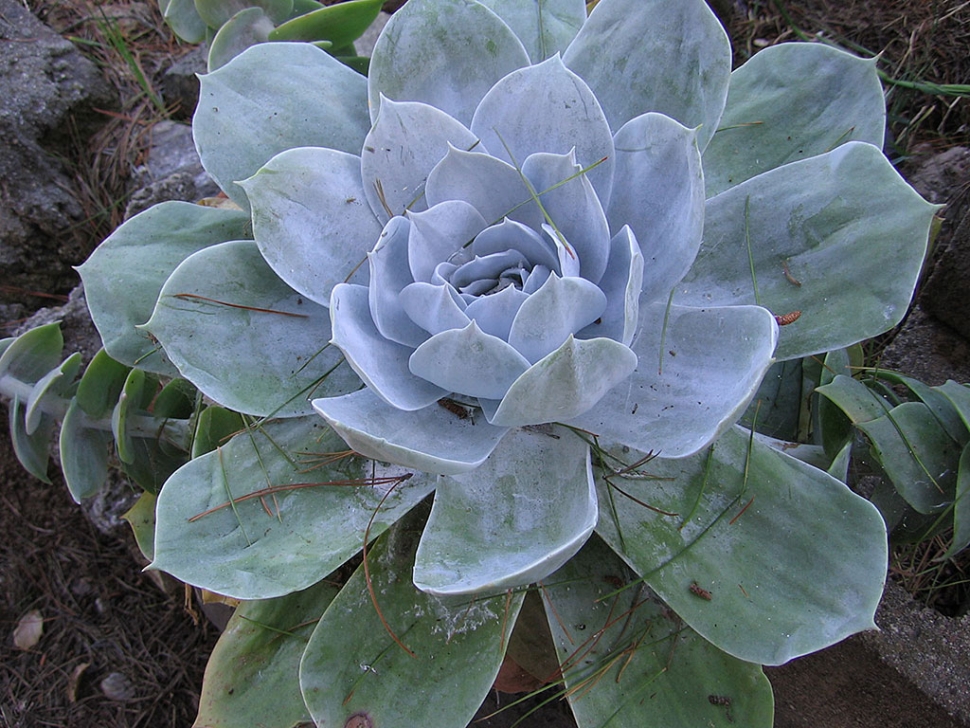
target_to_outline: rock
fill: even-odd
[[[38,21],[17,0],[0,0],[0,36],[5,50],[0,62],[0,175],[0,264],[5,288],[0,290],[0,304],[23,298],[11,291],[68,292],[78,281],[70,266],[81,263],[90,251],[80,250],[69,230],[84,221],[85,214],[72,193],[73,180],[58,157],[67,155],[72,140],[90,135],[103,118],[94,108],[115,108],[119,102],[95,65],[82,56],[75,47]]]
[[[162,79],[162,95],[167,106],[173,109],[172,118],[182,120],[187,120],[191,118],[198,103],[200,86],[197,74],[204,74],[207,70],[207,54],[205,46],[198,46],[180,59],[167,70]]]

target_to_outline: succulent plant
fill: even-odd
[[[261,43],[205,77],[193,128],[203,163],[230,198],[221,208],[165,202],[122,225],[81,268],[90,308],[109,355],[136,372],[187,379],[205,396],[190,430],[201,443],[160,489],[155,512],[153,566],[213,592],[245,600],[210,661],[198,725],[270,724],[463,726],[470,720],[503,666],[564,687],[579,725],[771,725],[773,698],[760,664],[779,664],[870,627],[885,574],[887,533],[877,510],[844,486],[845,457],[773,440],[738,426],[772,407],[770,365],[848,346],[895,326],[907,308],[925,252],[934,209],[909,188],[882,154],[884,102],[874,63],[822,45],[792,44],[766,49],[731,74],[730,43],[702,0],[601,0],[588,17],[582,0],[410,0],[383,29],[366,80],[310,44]],[[325,578],[363,550],[361,568],[336,586]],[[25,346],[13,342],[3,358],[20,363]]]

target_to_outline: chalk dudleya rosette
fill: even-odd
[[[815,447],[779,448],[733,426],[753,399],[775,402],[762,380],[772,363],[840,349],[895,326],[909,304],[935,210],[907,186],[883,156],[884,102],[874,63],[819,44],[789,44],[766,49],[731,74],[730,43],[702,0],[602,0],[588,17],[582,0],[412,0],[393,16],[376,44],[367,80],[305,44],[259,44],[204,79],[193,131],[204,165],[240,210],[165,203],[127,222],[81,269],[93,315],[111,356],[163,374],[180,373],[219,405],[268,420],[176,471],[158,496],[154,565],[191,583],[244,599],[286,599],[318,582],[434,492],[433,505],[418,535],[399,525],[376,546],[381,556],[333,597],[302,658],[302,696],[318,724],[342,725],[356,714],[406,716],[413,725],[464,725],[493,681],[523,599],[519,588],[539,581],[567,685],[581,685],[598,658],[627,652],[653,693],[669,683],[657,722],[724,719],[727,704],[741,725],[770,725],[771,693],[756,663],[778,664],[870,626],[885,572],[885,530],[877,511],[839,482],[846,465]],[[581,726],[638,706],[617,698],[619,679],[597,679],[572,706]],[[424,669],[460,671],[462,690],[405,700],[388,685],[423,683]],[[605,598],[617,580],[641,584],[620,594],[637,628],[619,628]],[[598,615],[605,624],[586,661],[569,659],[581,641],[571,633]],[[418,654],[424,646],[439,658],[433,665],[396,662],[407,651],[388,644],[396,630]],[[634,649],[656,624],[664,624],[661,651]],[[346,446],[365,458],[323,457]],[[706,699],[731,692],[734,703]]]

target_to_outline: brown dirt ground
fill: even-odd
[[[0,728],[97,726],[105,728],[189,726],[194,718],[204,663],[217,635],[204,620],[196,622],[177,588],[167,593],[141,571],[130,535],[102,536],[90,525],[58,480],[49,486],[30,478],[10,456],[0,462],[0,593]],[[764,45],[815,33],[883,55],[882,68],[895,79],[943,84],[970,82],[970,4],[961,0],[820,0],[787,1],[725,0],[719,4],[731,10],[730,28],[739,63]],[[188,50],[166,33],[153,0],[24,0],[32,11],[65,36],[88,41],[84,47],[119,90],[123,108],[94,139],[80,140],[76,163],[77,193],[91,213],[91,226],[76,232],[94,244],[119,223],[130,165],[145,154],[150,125],[162,117],[139,87],[128,66],[107,44],[98,18],[116,17],[128,47],[154,89],[167,65]],[[921,144],[939,148],[970,142],[970,105],[966,100],[895,86],[890,93],[891,132],[897,154],[902,157]],[[45,632],[35,647],[24,652],[14,647],[11,635],[21,617],[33,608],[41,611]],[[0,453],[10,453],[6,431],[0,440]]]

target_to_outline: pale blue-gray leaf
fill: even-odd
[[[249,47],[267,41],[270,33],[275,27],[274,23],[261,7],[248,7],[239,11],[223,24],[219,28],[209,45],[207,64],[208,71],[212,72],[225,65]]]
[[[110,432],[90,427],[90,422],[78,404],[76,399],[72,399],[71,403],[62,421],[59,439],[59,454],[65,482],[72,497],[77,503],[96,494],[107,481],[109,456],[112,439]]]
[[[411,225],[406,218],[398,216],[390,219],[373,250],[367,254],[370,269],[369,296],[368,301],[373,322],[382,336],[396,343],[411,347],[419,346],[428,337],[427,333],[409,318],[399,299],[402,291],[413,282],[409,267],[409,237]]]
[[[750,433],[737,427],[725,433],[709,450],[679,461],[659,458],[638,467],[631,477],[609,476],[615,485],[639,501],[635,502],[600,480],[601,516],[597,531],[688,625],[724,651],[748,662],[775,665],[833,644],[858,631],[874,628],[873,616],[882,594],[888,552],[885,525],[876,508],[828,474],[750,438]],[[610,454],[632,464],[644,454],[610,447]],[[644,504],[676,515],[666,515],[645,509]]]
[[[556,56],[534,66],[520,69],[506,76],[487,93],[476,110],[470,127],[472,132],[481,139],[492,155],[521,168],[528,156],[538,153],[566,154],[575,149],[576,162],[583,168],[599,163],[586,174],[605,206],[608,202],[613,183],[613,141],[610,126],[596,98],[583,80],[564,66],[560,58]]]
[[[356,389],[360,382],[342,362],[340,351],[328,344],[331,334],[328,310],[302,297],[277,278],[261,257],[254,241],[234,241],[209,247],[191,256],[175,270],[162,289],[157,307],[144,328],[159,340],[182,375],[220,405],[242,412],[260,415],[291,416],[312,412],[308,399],[314,392],[340,394]]]
[[[472,255],[483,256],[512,249],[521,253],[532,266],[543,265],[550,269],[557,269],[558,257],[552,246],[533,229],[513,220],[506,218],[501,222],[489,227],[476,236],[470,248]]]
[[[566,49],[585,21],[587,16],[586,6],[584,0],[533,0],[526,2],[519,0],[478,0],[484,5],[492,10],[506,22],[525,46],[533,63],[538,63]]]
[[[467,396],[500,399],[516,379],[529,368],[529,361],[507,343],[496,337],[482,332],[475,322],[471,321],[464,329],[450,329],[430,338],[415,350],[409,361],[410,371],[449,392],[456,392]]]
[[[278,276],[303,295],[321,305],[328,306],[333,287],[347,278],[377,241],[382,228],[366,203],[360,176],[360,158],[344,152],[314,147],[302,147],[284,151],[270,160],[254,176],[240,183],[251,201],[254,234],[262,255]]]
[[[463,200],[455,199],[438,203],[429,209],[418,213],[408,213],[407,217],[411,222],[408,257],[411,272],[415,281],[424,282],[430,281],[436,266],[440,263],[447,260],[487,227],[488,223],[473,205]]]
[[[885,129],[885,102],[874,59],[865,60],[821,43],[781,43],[759,52],[731,75],[727,102],[718,130],[704,154],[704,166],[709,197],[713,196],[756,175],[787,163],[827,152],[847,141],[865,141],[882,148]]]
[[[564,62],[588,83],[601,103],[612,128],[616,131],[631,119],[650,111],[662,113],[691,128],[700,126],[698,144],[702,150],[714,134],[727,97],[731,66],[731,50],[728,38],[719,21],[703,0],[611,0],[597,6],[564,55]]]
[[[465,311],[467,317],[474,320],[484,333],[508,341],[513,322],[518,311],[529,296],[514,286],[508,286],[497,293],[479,297],[470,303]]]
[[[473,0],[412,0],[392,16],[375,45],[371,60],[368,81],[371,119],[376,120],[382,96],[398,101],[420,101],[440,109],[464,124],[469,124],[479,101],[496,82],[511,71],[529,64],[528,54],[521,42],[504,22],[490,10]]]
[[[579,270],[582,277],[595,283],[599,282],[605,270],[610,252],[610,230],[603,207],[592,186],[589,178],[575,162],[574,150],[564,155],[541,153],[530,155],[522,165],[522,170],[538,195],[542,207],[555,229],[568,241],[579,263]]]
[[[462,200],[473,206],[489,224],[496,224],[506,217],[522,223],[528,227],[537,230],[543,222],[543,217],[519,171],[505,162],[489,155],[471,153],[451,147],[446,155],[430,174],[426,186],[426,195],[429,206],[448,200]]]
[[[359,152],[370,124],[366,106],[366,79],[323,51],[307,43],[263,43],[250,48],[216,71],[201,77],[200,101],[193,119],[193,134],[204,166],[228,196],[247,210],[249,203],[243,190],[235,183],[250,177],[272,157],[288,149],[305,146],[324,147],[355,154]]]
[[[631,119],[617,133],[614,140],[616,148],[616,179],[608,213],[610,230],[618,230],[624,225],[629,225],[640,245],[644,258],[644,289],[653,292],[656,299],[661,299],[681,280],[693,262],[701,243],[704,228],[705,184],[696,132],[661,114],[650,113]]]
[[[263,599],[288,594],[320,581],[361,549],[368,524],[373,539],[433,491],[434,477],[369,462],[346,454],[346,445],[316,415],[266,423],[238,434],[225,445],[186,464],[167,480],[157,500],[154,560],[151,568],[167,571],[184,582],[239,599]]]
[[[491,426],[476,412],[457,404],[447,407],[436,404],[410,413],[390,406],[367,388],[348,395],[314,400],[313,405],[350,447],[367,457],[430,473],[454,474],[476,469],[490,455],[508,429]]]
[[[632,344],[639,361],[636,371],[606,394],[595,407],[568,423],[637,449],[659,453],[667,457],[683,457],[699,450],[712,441],[740,417],[770,365],[777,340],[777,326],[772,316],[764,308],[749,306],[700,308],[670,307],[668,312],[664,304],[640,302],[641,334]]]
[[[471,131],[444,112],[426,104],[415,102],[396,102],[390,99],[382,99],[381,108],[374,125],[365,138],[361,162],[361,175],[364,181],[365,195],[375,215],[383,222],[387,221],[389,214],[400,215],[409,210],[422,211],[428,207],[424,194],[424,185],[430,171],[446,154],[450,145],[463,150],[479,153],[485,151]]]
[[[628,226],[623,226],[611,242],[611,252],[607,268],[598,285],[607,298],[607,306],[600,318],[579,332],[577,338],[583,339],[601,337],[613,339],[627,346],[631,344],[638,327],[640,294],[643,288],[644,261],[638,241]]]
[[[449,284],[433,284],[420,282],[410,284],[401,292],[400,303],[410,320],[432,335],[452,329],[461,329],[469,325],[470,319],[465,312],[465,302]]]
[[[937,208],[924,201],[898,174],[876,146],[852,141],[826,154],[795,162],[759,175],[707,201],[703,246],[674,300],[682,305],[713,306],[759,302],[778,316],[800,311],[798,320],[782,328],[777,356],[780,361],[844,347],[894,327],[906,312],[925,254],[931,221]]]
[[[570,420],[588,411],[612,388],[625,380],[637,367],[637,357],[629,348],[611,339],[601,338],[579,340],[570,336],[559,348],[532,366],[513,384],[490,420],[494,425],[519,426]]]
[[[449,390],[444,390],[412,374],[407,365],[413,349],[385,339],[377,329],[371,317],[366,287],[352,284],[339,284],[333,291],[330,309],[334,343],[343,353],[352,368],[374,392],[392,406],[409,411],[424,408],[447,394]]]
[[[606,296],[596,285],[582,278],[570,277],[561,278],[555,274],[549,276],[543,285],[524,302],[513,320],[508,342],[533,365],[537,362],[559,348],[568,337],[599,318],[606,308]]]
[[[597,505],[588,445],[567,430],[560,428],[551,433],[516,430],[508,434],[490,458],[475,471],[440,479],[432,511],[418,547],[413,578],[418,589],[437,595],[488,594],[525,585],[543,579],[572,557],[588,539],[597,520]]]
[[[136,364],[143,370],[174,377],[178,372],[160,348],[139,325],[145,323],[151,315],[163,285],[174,269],[190,255],[210,245],[251,237],[252,232],[249,216],[244,212],[169,201],[154,206],[130,219],[112,233],[78,269],[83,283],[87,304],[107,352],[117,361],[132,366]]]

